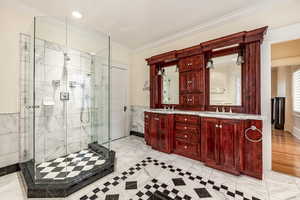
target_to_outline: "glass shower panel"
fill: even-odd
[[[71,20],[47,17],[35,17],[34,46],[34,63],[32,72],[33,76],[32,84],[28,86],[32,87],[32,113],[33,129],[35,182],[43,183],[45,180],[59,183],[66,182],[87,171],[101,166],[109,156],[110,139],[109,132],[109,82],[110,46],[109,37],[98,32],[87,29],[81,25],[73,22]]]
[[[68,119],[74,122],[68,126],[67,136],[68,138],[68,153],[76,152],[78,148],[83,149],[87,149],[89,144],[96,143],[108,147],[109,141],[108,142],[109,134],[108,124],[109,114],[109,103],[108,99],[109,95],[109,81],[108,76],[109,70],[109,37],[96,31],[90,29],[74,21],[69,21],[68,34],[68,46],[72,53],[71,60],[71,64],[69,72],[69,86],[72,90],[70,92],[71,98],[69,102]],[[72,84],[76,84],[72,87],[70,87]],[[102,153],[108,154],[108,151]]]
[[[21,33],[20,36],[20,74],[21,72],[20,81],[20,139],[20,162],[25,162],[33,158],[33,149],[31,148],[33,145],[33,111],[32,107],[33,103],[33,66],[31,62],[31,52],[32,46],[31,37],[29,34],[25,34]]]
[[[101,144],[110,150],[110,126],[109,128],[110,122],[110,108],[109,77],[110,70],[108,60],[106,55],[101,55],[100,51],[99,55],[95,56],[95,65],[94,69],[95,73],[94,82],[94,91],[98,91],[94,95],[94,99],[93,103],[94,107],[92,114],[92,133],[94,137],[94,142]]]
[[[67,105],[66,100],[63,99],[62,96],[66,90],[67,77],[68,75],[66,69],[68,62],[66,55],[67,43],[66,35],[67,35],[66,23],[60,21],[54,18],[46,17],[35,17],[34,49],[34,109],[35,129],[34,133],[35,151],[35,174],[36,180],[44,179],[55,180],[52,178],[65,179],[65,173],[54,173],[44,174],[45,170],[43,167],[47,162],[52,161],[67,154],[66,142],[67,120]],[[67,165],[66,162],[62,162],[59,169],[63,169],[59,172],[64,172]]]

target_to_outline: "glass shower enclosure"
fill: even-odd
[[[57,184],[68,183],[86,176],[107,164],[110,157],[110,129],[109,124],[110,80],[110,37],[94,30],[89,29],[67,18],[41,17],[35,17],[33,33],[28,35],[22,34],[20,38],[22,71],[21,84],[22,89],[21,96],[21,115],[23,134],[21,144],[21,161],[29,163],[29,173],[33,178],[35,184]]]

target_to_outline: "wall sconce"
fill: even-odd
[[[211,69],[215,68],[214,67],[213,60],[211,59],[210,58],[207,62],[206,68]]]
[[[157,75],[161,76],[162,74],[162,70],[160,69],[159,68]]]
[[[238,55],[236,63],[238,65],[242,65],[244,62],[244,58],[241,52],[239,52]]]
[[[160,68],[158,71],[157,75],[162,76],[166,75],[165,74],[165,70]]]

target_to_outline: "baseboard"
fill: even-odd
[[[293,135],[298,139],[300,139],[300,129],[296,127],[294,127],[293,130],[292,135]]]
[[[134,131],[130,131],[130,135],[132,135],[144,138],[144,134],[139,132]]]
[[[15,172],[20,171],[19,163],[11,165],[4,167],[0,168],[0,177],[5,175],[10,174]]]

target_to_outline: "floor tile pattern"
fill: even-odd
[[[135,174],[139,175],[146,167],[150,166],[154,167],[156,171],[164,171],[161,175],[149,181],[137,188],[136,192],[132,193],[128,198],[118,196],[118,199],[143,200],[150,199],[153,194],[158,191],[168,196],[169,198],[178,200],[182,199],[186,200],[204,198],[216,199],[214,195],[216,193],[220,193],[228,199],[258,200],[259,198],[234,189],[222,184],[219,184],[213,180],[201,176],[165,163],[147,156],[147,158],[136,164],[134,166],[114,177],[110,180],[97,187],[90,193],[81,197],[80,200],[85,200],[104,199],[108,198],[106,194],[110,191],[117,195],[125,194],[123,193],[130,188],[126,187],[134,183],[134,186],[138,185],[139,179],[138,177],[135,181],[128,181],[123,187],[117,187],[123,182]]]
[[[37,167],[38,173],[41,179],[51,179],[56,180],[75,177],[76,176],[81,174],[105,163],[105,159],[100,155],[96,153],[89,149],[87,150],[83,150],[79,152],[70,154],[66,156],[60,157],[51,161],[47,162],[40,163]]]

